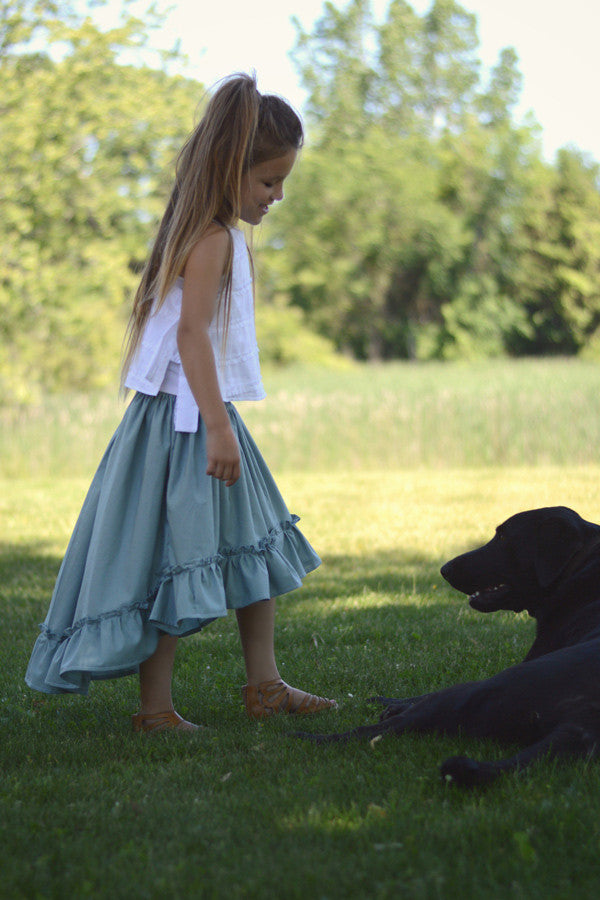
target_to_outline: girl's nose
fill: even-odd
[[[278,201],[282,200],[284,196],[283,187],[280,183],[274,189],[272,193],[273,199],[274,201]]]

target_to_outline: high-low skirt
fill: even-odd
[[[25,678],[30,688],[49,693],[87,693],[90,680],[111,678],[136,673],[140,663],[152,655],[162,634],[187,636],[234,609],[292,591],[301,585],[303,577],[321,563],[318,556],[296,526],[299,517],[290,514],[261,455],[233,404],[225,404],[241,452],[241,476],[232,488],[206,474],[206,432],[201,418],[196,434],[173,431],[174,396],[164,393],[151,397],[137,393],[133,399],[109,445],[92,482],[61,565],[47,616],[33,650]]]

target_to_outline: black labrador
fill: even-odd
[[[417,732],[461,734],[480,739],[491,739],[525,748],[513,756],[493,763],[464,757],[451,757],[440,768],[445,778],[465,787],[487,784],[503,772],[524,768],[539,757],[593,757],[600,742],[600,526],[586,521],[567,507],[549,507],[518,513],[499,526],[493,539],[482,547],[454,558],[443,566],[441,574],[454,588],[468,595],[471,607],[484,613],[497,610],[526,611],[537,621],[536,638],[524,661],[484,680],[460,684],[425,695],[403,699],[376,698],[387,706],[378,723],[338,735],[302,735],[320,744],[357,738],[371,739],[389,733]]]

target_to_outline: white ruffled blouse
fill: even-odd
[[[232,285],[229,327],[224,352],[222,346],[222,334],[216,313],[209,327],[209,335],[215,359],[219,386],[223,401],[246,400],[260,400],[266,396],[261,377],[255,326],[251,265],[244,235],[238,228],[231,228],[233,244]],[[180,432],[197,432],[199,410],[184,372],[177,345],[177,332],[181,311],[183,278],[178,278],[159,309],[152,312],[146,324],[138,350],[128,371],[125,381],[125,387],[153,396],[161,390],[176,394],[174,429]]]

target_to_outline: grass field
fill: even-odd
[[[584,360],[501,360],[475,364],[395,364],[367,367],[356,366],[340,371],[289,369],[266,372],[267,401],[238,406],[274,472],[371,470],[378,471],[412,468],[467,467],[554,464],[600,464],[600,417],[597,410],[600,393],[600,365]],[[50,397],[43,406],[15,410],[0,407],[0,477],[90,476],[124,408],[114,391],[93,396]]]
[[[504,751],[491,742],[410,737],[319,749],[290,739],[293,719],[258,724],[243,717],[239,688],[245,679],[233,616],[180,644],[175,679],[177,706],[184,715],[209,727],[198,737],[167,735],[141,740],[130,734],[128,716],[137,703],[135,678],[93,684],[88,698],[39,696],[25,688],[23,674],[73,522],[86,489],[97,441],[104,443],[116,413],[107,400],[99,417],[82,420],[84,405],[72,397],[58,426],[50,409],[27,416],[12,414],[10,435],[3,429],[4,477],[0,482],[0,604],[2,611],[0,689],[1,838],[0,897],[15,898],[357,898],[596,898],[600,887],[600,768],[595,764],[539,764],[526,775],[507,777],[486,791],[463,794],[439,780],[438,765],[456,752],[494,758]],[[495,524],[520,509],[557,503],[572,506],[588,519],[600,521],[599,378],[594,366],[556,362],[465,367],[395,367],[306,376],[295,387],[292,373],[271,378],[271,401],[245,416],[275,471],[286,500],[324,560],[302,590],[280,600],[277,647],[283,678],[340,700],[340,711],[315,718],[315,729],[339,729],[373,720],[377,712],[366,700],[375,693],[406,695],[489,674],[522,658],[534,633],[526,616],[480,616],[443,583],[438,569],[446,558],[490,536]],[[490,460],[479,459],[473,448],[488,446],[494,433],[499,437]],[[312,443],[310,421],[318,421],[325,448]],[[457,458],[461,438],[472,446]],[[422,459],[416,453],[419,416]],[[425,410],[437,411],[438,423],[428,420]],[[85,428],[90,441],[75,441]]]

